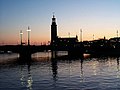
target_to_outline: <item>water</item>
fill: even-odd
[[[0,90],[120,90],[120,72],[119,57],[89,57],[89,55],[85,55],[85,57],[83,60],[79,59],[52,59],[51,61],[51,54],[50,52],[48,53],[37,53],[33,55],[32,56],[32,61],[30,62],[22,62],[24,59],[21,61],[18,58],[18,54],[0,54]]]

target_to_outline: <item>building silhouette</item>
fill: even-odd
[[[51,45],[54,47],[61,48],[65,47],[63,48],[67,47],[71,46],[71,47],[75,45],[78,41],[78,36],[77,35],[74,37],[63,37],[65,38],[59,37],[57,35],[57,28],[56,19],[54,15],[53,15],[52,19],[51,32]]]
[[[54,46],[56,42],[58,37],[57,34],[57,28],[56,19],[54,15],[53,15],[51,28],[51,45]]]

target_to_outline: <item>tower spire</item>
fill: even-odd
[[[56,19],[53,11],[53,14],[52,23],[56,24]]]
[[[53,12],[53,18],[55,18],[55,14],[54,16],[55,12]]]

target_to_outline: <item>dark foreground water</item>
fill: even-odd
[[[17,54],[0,54],[0,90],[120,90],[120,72],[119,57],[90,57],[87,55],[84,56],[86,57],[82,60],[83,59],[71,59],[73,58],[65,59],[51,59],[51,54],[49,53],[37,53],[35,54],[34,54],[31,61],[29,62],[26,61],[26,59],[19,59]]]

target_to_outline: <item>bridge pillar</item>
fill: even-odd
[[[27,58],[25,59],[30,58],[31,58],[32,50],[31,52],[31,47],[29,46],[21,46],[19,52],[19,57],[22,58]]]
[[[68,52],[68,56],[73,57],[79,57],[83,56],[83,52],[76,50],[69,50]]]
[[[31,53],[24,52],[26,53],[19,53],[19,57],[22,58],[23,58],[27,59],[28,57],[28,59],[31,58]]]
[[[84,50],[84,48],[80,47],[72,47],[74,48],[70,48],[68,51],[68,56],[73,57],[79,57],[83,56]]]

